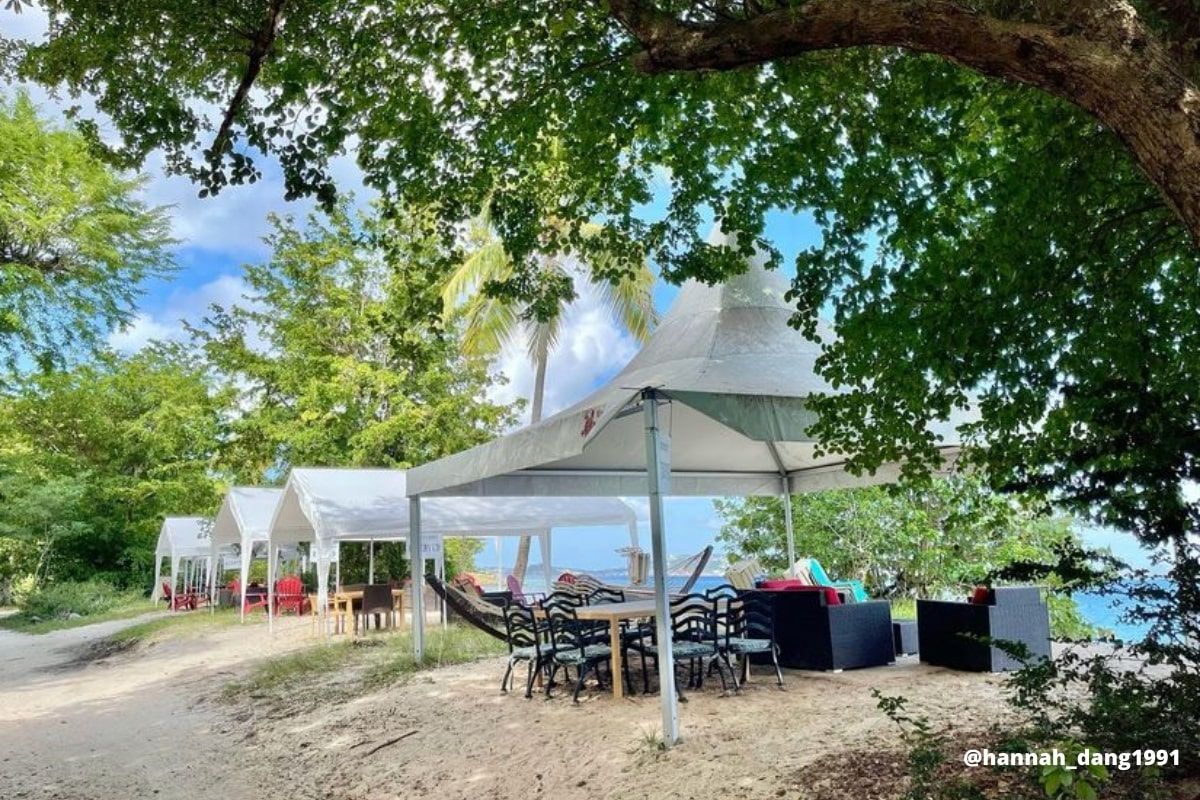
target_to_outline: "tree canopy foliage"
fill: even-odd
[[[122,175],[98,157],[78,132],[57,129],[41,117],[27,95],[19,94],[9,103],[0,98],[0,359],[8,372],[37,367],[48,369],[94,351],[111,329],[129,320],[143,280],[172,270],[168,219],[163,209],[149,207],[140,197],[144,179]]]
[[[229,395],[211,386],[204,367],[179,346],[155,346],[129,357],[110,355],[68,370],[34,375],[23,382],[17,391],[0,399],[0,536],[34,545],[37,561],[10,565],[19,573],[36,570],[38,577],[62,580],[102,578],[118,585],[139,585],[150,569],[154,547],[164,515],[215,510],[222,487],[214,472],[216,447],[222,436]]]
[[[796,555],[817,557],[831,574],[841,579],[860,579],[875,597],[929,598],[951,590],[958,596],[999,569],[1017,562],[1049,562],[1057,545],[1077,539],[1068,519],[1044,515],[1041,511],[985,490],[977,481],[962,478],[934,481],[928,488],[894,491],[882,486],[792,495]],[[730,558],[756,557],[771,573],[781,573],[787,568],[784,517],[779,497],[714,501],[724,524],[717,538],[728,547]]]
[[[819,366],[841,391],[824,402],[818,434],[827,447],[851,451],[862,470],[903,456],[915,475],[935,457],[924,423],[979,395],[980,465],[996,487],[1048,489],[1066,505],[1160,541],[1196,527],[1196,507],[1183,501],[1178,488],[1197,474],[1197,253],[1163,182],[1188,170],[1183,155],[1153,174],[1129,157],[1140,136],[1112,134],[1115,123],[1074,97],[1070,80],[1048,95],[999,68],[1000,82],[934,57],[884,48],[837,49],[840,45],[885,44],[937,52],[938,42],[858,41],[881,14],[931,40],[947,18],[993,39],[998,65],[1023,41],[1029,70],[1047,70],[1047,47],[1088,46],[1106,55],[1094,68],[1114,66],[1112,109],[1137,120],[1126,99],[1171,104],[1153,85],[1157,75],[1175,91],[1191,72],[1137,66],[1142,56],[1190,61],[1186,22],[1151,4],[969,4],[948,2],[656,3],[643,0],[588,4],[525,2],[486,4],[319,2],[210,3],[165,0],[117,5],[89,0],[46,0],[53,30],[47,41],[16,54],[23,75],[91,94],[122,135],[110,152],[130,166],[161,147],[170,169],[190,175],[209,193],[258,176],[261,152],[279,159],[290,197],[310,193],[332,203],[331,159],[353,148],[368,183],[391,201],[436,207],[445,237],[486,204],[516,268],[511,278],[488,289],[498,296],[524,295],[545,306],[562,286],[539,283],[534,252],[609,250],[627,254],[605,267],[614,278],[648,252],[665,278],[716,281],[739,270],[749,249],[759,247],[779,266],[781,253],[764,234],[765,214],[775,208],[814,216],[823,238],[797,258],[796,325],[807,326],[819,310],[835,314],[839,336]],[[754,37],[839,31],[855,36],[745,57]],[[702,227],[713,217],[738,238],[737,248],[705,246]],[[818,23],[842,9],[863,24],[822,28]],[[608,235],[589,239],[581,234],[588,221],[603,221]],[[699,46],[694,64],[683,58],[680,42]],[[654,198],[664,201],[664,214],[645,213]]]
[[[314,214],[302,228],[289,218],[274,218],[270,260],[244,268],[249,294],[244,304],[216,308],[192,333],[214,371],[239,394],[228,441],[222,444],[221,464],[243,482],[279,480],[291,466],[412,466],[480,443],[513,422],[511,408],[487,401],[486,394],[495,381],[483,358],[460,355],[456,331],[445,331],[438,321],[442,280],[449,263],[421,214],[397,214],[385,220],[374,214],[356,216],[342,203],[325,218]]]

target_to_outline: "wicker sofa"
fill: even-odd
[[[1050,635],[1048,610],[1037,587],[1002,587],[982,591],[969,602],[918,600],[917,605],[919,651],[921,662],[966,671],[997,672],[1020,668],[1021,662],[982,638],[1022,643],[1032,656],[1050,657]]]
[[[756,589],[772,600],[776,641],[780,649],[779,663],[784,667],[828,671],[887,665],[895,661],[890,605],[887,601],[842,603],[832,587],[789,586],[776,589]]]

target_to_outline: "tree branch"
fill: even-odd
[[[224,113],[222,121],[209,152],[210,161],[219,161],[232,139],[232,130],[238,114],[245,103],[251,89],[272,49],[284,14],[284,10],[287,0],[270,0],[267,10],[261,25],[254,34],[247,52],[248,62],[239,84]]]

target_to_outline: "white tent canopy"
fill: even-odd
[[[338,544],[343,541],[408,540],[409,514],[406,473],[398,469],[295,468],[290,473],[269,528],[270,553],[282,545],[309,542],[318,571],[318,603],[322,608],[327,594],[328,566],[338,558]],[[624,526],[629,532],[632,545],[637,543],[637,518],[632,508],[617,498],[521,498],[449,499],[430,501],[423,510],[424,530],[432,537],[460,535],[489,536],[528,534],[540,537],[543,566],[550,578],[550,530],[557,527]],[[273,577],[269,578],[269,592],[273,587]]]
[[[211,556],[210,540],[212,524],[212,519],[203,517],[166,517],[163,522],[155,551],[155,572],[152,598],[156,601],[162,597],[161,576],[162,558],[170,558],[171,592],[178,591],[177,575],[181,561],[185,559],[197,560],[202,558],[207,565]]]
[[[249,580],[249,571],[255,544],[268,542],[270,537],[270,527],[283,492],[282,488],[234,487],[228,491],[212,523],[211,552],[215,564],[219,549],[234,544],[239,545],[240,567],[239,591],[244,592]],[[243,617],[246,604],[240,603]],[[215,582],[215,569],[211,573]]]
[[[899,464],[888,465],[870,477],[849,474],[843,454],[816,455],[816,442],[807,430],[817,417],[806,405],[810,395],[835,391],[814,369],[821,348],[787,324],[794,311],[783,298],[787,288],[784,276],[766,271],[760,258],[752,258],[744,274],[718,286],[688,282],[653,337],[619,374],[579,403],[535,425],[471,449],[409,470],[412,516],[423,523],[428,497],[455,496],[649,495],[658,632],[664,741],[675,743],[678,732],[665,583],[665,541],[662,522],[663,495],[725,496],[787,493],[892,481],[899,475]],[[956,429],[963,419],[933,429],[948,464],[960,447]],[[789,539],[789,556],[794,560],[789,503],[784,503]],[[419,547],[424,524],[413,525],[411,548]],[[422,630],[416,629],[413,644],[419,658],[423,652]],[[709,240],[711,244],[728,243],[718,231]]]

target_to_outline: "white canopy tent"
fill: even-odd
[[[420,548],[426,506],[439,496],[618,496],[649,494],[664,739],[670,745],[679,737],[669,630],[662,496],[736,496],[782,494],[893,481],[898,477],[899,464],[888,465],[867,477],[847,473],[843,454],[816,455],[816,441],[806,432],[817,417],[805,402],[813,394],[833,391],[814,369],[821,348],[787,324],[794,310],[785,302],[786,278],[764,269],[761,259],[754,258],[743,275],[713,287],[689,281],[651,339],[619,374],[579,403],[535,425],[455,455],[409,470],[410,511],[412,550]],[[956,420],[933,429],[948,466],[959,449]],[[790,560],[795,561],[789,503],[784,503]],[[419,659],[423,652],[423,631],[414,631],[414,648]],[[709,242],[724,243],[721,233],[714,233]]]
[[[227,493],[213,521],[211,540],[211,554],[215,565],[220,548],[235,544],[239,545],[240,577],[239,586],[241,592],[245,592],[255,545],[269,542],[270,527],[283,492],[280,488],[247,487],[233,487]],[[215,591],[216,569],[210,576],[210,597]],[[243,622],[245,617],[245,603],[239,603]]]
[[[162,598],[161,573],[162,559],[170,558],[170,584],[173,593],[178,591],[178,574],[181,563],[187,559],[189,571],[193,565],[203,564],[205,568],[212,568],[210,540],[212,523],[211,518],[197,517],[166,517],[163,522],[155,551],[155,573],[152,597],[156,602]]]
[[[409,508],[405,470],[393,469],[296,468],[289,475],[268,530],[269,565],[274,565],[274,554],[279,546],[310,542],[310,554],[317,566],[318,606],[323,609],[328,592],[328,566],[338,559],[338,545],[344,541],[409,541]],[[424,529],[431,538],[424,553],[409,551],[422,574],[424,557],[440,558],[440,538],[455,535],[494,536],[528,534],[538,536],[547,583],[551,578],[551,528],[561,527],[620,526],[627,528],[632,546],[637,544],[637,522],[634,510],[617,498],[472,498],[431,501],[425,505]],[[273,608],[274,574],[268,575],[269,606]]]

